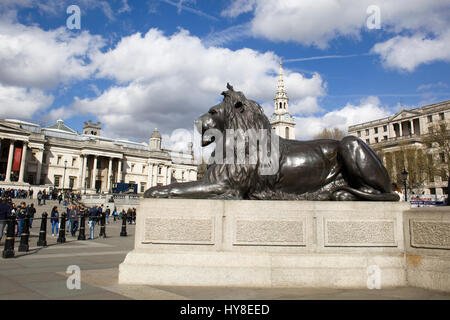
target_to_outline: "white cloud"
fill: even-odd
[[[182,30],[168,37],[156,29],[151,29],[144,35],[137,33],[122,39],[116,47],[105,53],[97,52],[93,58],[93,64],[98,67],[97,78],[109,78],[117,81],[119,85],[108,88],[97,98],[77,99],[71,107],[81,113],[93,113],[105,125],[105,131],[114,135],[138,137],[142,139],[147,139],[155,127],[159,127],[162,133],[179,128],[192,128],[194,120],[211,106],[221,100],[220,92],[224,91],[227,82],[231,83],[236,90],[243,91],[247,98],[263,102],[272,100],[275,95],[279,58],[272,52],[261,53],[250,49],[232,50],[224,48],[206,47],[200,39]],[[317,98],[325,94],[326,85],[319,74],[314,74],[309,78],[286,69],[285,74],[285,81],[289,96],[292,102],[304,100],[305,105],[314,106],[309,97]]]
[[[284,41],[294,42],[309,46],[315,46],[323,49],[329,46],[330,41],[339,37],[346,37],[360,40],[363,31],[393,34],[406,33],[389,40],[374,47],[373,52],[381,55],[382,61],[386,67],[410,71],[414,70],[418,65],[438,60],[449,61],[449,43],[448,26],[450,12],[450,2],[438,0],[417,1],[403,0],[345,0],[286,0],[282,1],[276,0],[235,0],[221,14],[225,16],[234,17],[247,12],[253,12],[253,18],[248,25],[254,37],[261,37],[275,42]],[[381,30],[367,30],[367,21],[370,15],[366,11],[371,4],[380,7]],[[427,33],[427,38],[421,35]]]
[[[50,106],[53,102],[53,96],[44,94],[41,90],[33,89],[29,89],[11,86],[5,86],[0,83],[0,118],[9,118],[32,119],[33,114],[38,111],[42,111]]]
[[[296,123],[296,139],[301,140],[307,140],[312,138],[326,128],[328,129],[336,127],[347,132],[349,126],[360,123],[382,118],[386,117],[392,114],[392,111],[388,108],[382,106],[381,107],[379,97],[370,96],[361,100],[359,105],[354,105],[349,103],[341,109],[337,109],[326,113],[320,117],[316,116],[302,117],[295,117]]]
[[[67,7],[73,4],[78,5],[82,10],[82,20],[83,18],[83,14],[90,10],[100,9],[109,20],[115,20],[114,12],[108,2],[109,1],[89,0],[79,0],[75,1],[71,0],[0,0],[0,7],[3,11],[10,10],[15,10],[25,8],[37,8],[42,15],[52,15],[54,16],[59,15],[66,16],[66,11]],[[123,6],[118,13],[129,10],[126,0],[123,0]]]
[[[365,12],[370,5],[376,5],[380,8],[381,16],[381,24],[383,29],[398,32],[405,30],[419,30],[423,28],[431,32],[439,32],[447,27],[449,4],[439,0],[418,1],[400,0],[379,0],[375,2],[371,0],[304,0],[300,1],[292,0],[281,1],[277,0],[262,0],[258,1],[244,0],[234,0],[222,14],[226,16],[235,17],[245,12],[254,11],[254,16],[251,22],[253,34],[275,41],[293,41],[307,45],[314,45],[322,48],[327,46],[328,42],[336,37],[341,36],[359,37],[361,30],[366,27],[366,22],[369,15]]]
[[[385,42],[376,44],[372,50],[374,53],[379,54],[383,64],[387,67],[411,72],[421,64],[425,64],[437,61],[450,61],[450,31],[441,36],[434,38],[430,38],[421,34],[417,34],[410,37],[406,36],[398,36],[388,40]]]
[[[256,0],[236,0],[231,3],[229,7],[221,12],[221,15],[225,17],[231,17],[233,18],[245,13],[253,11],[255,6],[257,2]]]
[[[90,63],[90,57],[102,47],[103,41],[101,37],[91,35],[85,31],[75,36],[62,27],[54,30],[46,31],[34,26],[27,26],[3,20],[0,24],[0,83],[7,85],[45,89],[55,88],[59,84],[88,78],[95,69],[94,65]]]

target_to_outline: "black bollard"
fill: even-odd
[[[29,250],[29,228],[30,218],[27,212],[25,215],[25,217],[23,220],[23,224],[20,242],[18,250],[20,252],[28,252]]]
[[[102,238],[106,238],[106,231],[105,224],[106,216],[104,212],[102,212],[100,218],[100,223],[101,225],[99,237],[102,236],[104,237]]]
[[[122,226],[120,236],[127,236],[126,225],[126,217],[124,214],[122,217]]]
[[[40,229],[39,238],[37,244],[37,246],[47,246],[46,235],[47,223],[47,219],[48,215],[45,211],[42,215],[41,225]]]
[[[78,240],[86,240],[85,233],[85,222],[86,212],[84,211],[82,211],[80,216],[80,226],[79,231]]]
[[[61,216],[61,219],[59,231],[59,235],[57,241],[57,243],[65,243],[66,241],[65,235],[66,225],[66,214],[64,211]]]
[[[14,251],[15,233],[15,229],[16,221],[15,216],[11,215],[8,219],[7,228],[7,233],[6,237],[4,251],[3,249],[2,256],[4,258],[10,258],[14,257],[15,253]]]

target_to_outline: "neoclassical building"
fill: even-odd
[[[38,186],[70,189],[88,193],[100,192],[105,193],[111,192],[114,182],[137,184],[139,194],[152,186],[165,185],[175,181],[184,182],[197,180],[197,166],[193,158],[192,145],[187,146],[187,152],[176,152],[161,148],[161,136],[157,129],[152,133],[148,143],[137,143],[125,140],[107,138],[101,135],[101,124],[90,121],[84,123],[83,132],[79,133],[65,125],[62,120],[58,120],[56,124],[43,128],[36,124],[12,119],[0,120],[0,187],[21,187]]]
[[[377,120],[349,126],[347,134],[359,137],[374,149],[382,151],[384,165],[389,167],[387,159],[389,158],[394,163],[392,175],[394,178],[398,173],[394,162],[403,161],[402,159],[397,159],[398,152],[403,148],[409,146],[420,148],[424,150],[424,156],[432,158],[434,162],[444,167],[449,160],[435,148],[431,148],[423,143],[423,138],[427,136],[434,125],[444,121],[450,126],[450,100],[409,110],[403,110],[391,116]],[[434,194],[439,195],[446,194],[447,188],[447,177],[438,174],[431,177],[424,183],[423,188],[425,194]]]
[[[278,78],[277,88],[276,95],[274,99],[274,112],[270,118],[270,122],[277,135],[283,138],[295,140],[295,120],[289,112],[288,108],[288,104],[289,100],[285,89],[284,82],[284,74],[281,59],[280,61],[280,66]]]

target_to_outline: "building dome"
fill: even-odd
[[[161,139],[161,135],[159,131],[158,131],[156,127],[151,136],[151,140],[152,138],[156,138]]]

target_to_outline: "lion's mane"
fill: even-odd
[[[279,173],[272,175],[260,175],[258,169],[260,165],[259,152],[257,164],[224,164],[215,163],[208,166],[204,179],[209,183],[216,183],[221,182],[233,187],[229,188],[230,192],[222,197],[229,198],[241,198],[248,199],[252,198],[252,194],[262,192],[266,189],[275,184],[279,177]],[[272,133],[270,123],[261,106],[254,101],[247,99],[242,92],[235,92],[230,85],[228,91],[223,92],[222,108],[224,108],[224,127],[225,129],[223,142],[224,159],[226,156],[227,144],[226,133],[226,129],[242,130],[245,132],[253,128],[258,133],[260,129],[266,129],[268,146],[269,153]],[[282,156],[288,146],[284,139],[279,138],[280,154]],[[248,143],[246,143],[246,159],[248,159]],[[236,142],[235,140],[234,159],[236,159]],[[215,157],[215,150],[211,155]]]

